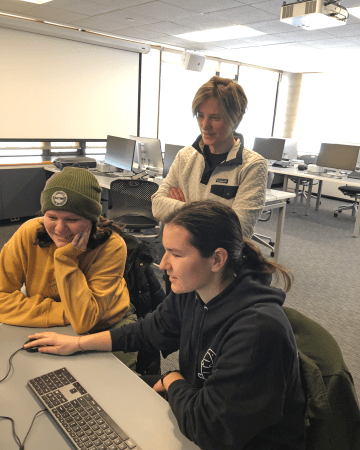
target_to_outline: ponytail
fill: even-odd
[[[277,281],[279,281],[280,276],[282,276],[284,285],[284,291],[287,292],[290,290],[293,280],[293,274],[287,269],[281,265],[275,262],[270,261],[262,254],[260,250],[252,241],[248,239],[244,239],[244,243],[242,251],[242,260],[241,268],[247,268],[256,271],[259,275],[260,279],[265,282],[268,275],[275,275]]]

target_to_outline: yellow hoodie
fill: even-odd
[[[93,250],[81,250],[70,244],[58,249],[53,242],[49,247],[42,248],[34,244],[36,231],[43,223],[43,218],[36,218],[25,222],[5,245],[0,254],[0,321],[7,324],[31,327],[41,327],[64,326],[64,312],[75,331],[79,334],[91,331],[100,331],[108,328],[120,320],[125,314],[129,306],[129,293],[123,276],[126,258],[126,246],[124,240],[114,232],[106,242]],[[20,291],[25,282],[27,297]]]

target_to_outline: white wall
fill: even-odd
[[[136,134],[137,127],[139,55],[137,53],[14,30],[0,28],[0,96],[1,100],[0,117],[0,137],[5,138],[105,138],[109,134],[126,137],[130,134]]]

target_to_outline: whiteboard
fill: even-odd
[[[0,138],[68,138],[105,139],[108,134],[123,137],[137,133],[139,68],[139,54],[133,52],[4,28],[0,28],[0,96],[1,100],[0,117]]]

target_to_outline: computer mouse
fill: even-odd
[[[307,170],[308,168],[309,167],[305,164],[299,164],[298,166],[298,170]]]
[[[42,346],[35,346],[33,347],[26,348],[24,349],[28,352],[38,352],[38,349]],[[24,344],[24,345],[35,340],[36,339],[29,339],[31,340],[27,340]]]

